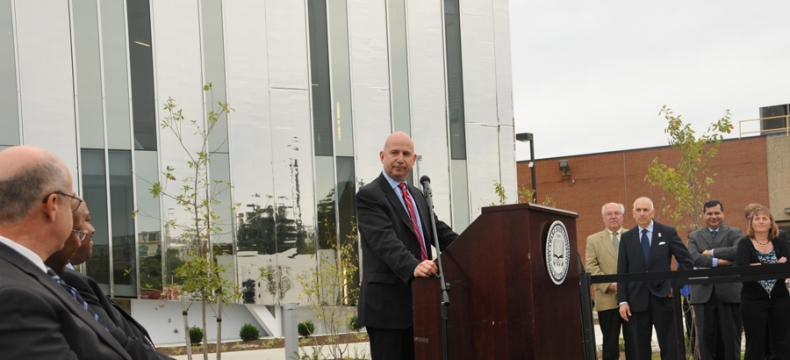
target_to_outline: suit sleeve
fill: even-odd
[[[409,284],[413,279],[414,270],[420,263],[408,250],[397,236],[393,228],[392,220],[387,215],[380,200],[374,195],[370,189],[363,188],[356,194],[357,218],[359,231],[362,235],[362,240],[372,249],[374,254],[386,264],[404,283]]]
[[[587,242],[585,256],[585,267],[587,272],[594,276],[597,275],[605,275],[600,266],[599,257],[596,251],[596,248],[593,243],[595,236],[591,236],[587,238]],[[598,291],[606,292],[610,283],[597,283],[593,285]]]
[[[77,355],[71,350],[68,342],[61,331],[58,313],[48,302],[35,292],[20,288],[7,288],[0,291],[0,299],[6,300],[0,308],[0,350],[2,350],[2,358],[9,359],[42,359],[65,360],[78,360]],[[24,327],[18,326],[25,323]]]
[[[729,245],[713,249],[715,257],[720,259],[724,259],[730,261],[735,261],[739,239],[742,237],[742,230],[735,228],[730,228],[727,234],[727,238],[721,243],[724,245]]]
[[[748,237],[743,237],[738,243],[737,247],[736,260],[736,266],[748,266],[751,262],[751,251],[749,241],[750,241]]]
[[[626,239],[628,232],[627,231],[621,239],[618,252],[617,274],[624,274],[628,273],[629,265],[627,252]],[[628,301],[628,283],[623,281],[618,281],[617,286],[617,295],[616,295],[618,304]]]
[[[435,215],[435,219],[437,231],[437,235],[439,239],[439,243],[442,251],[443,251],[459,236],[447,224],[440,220]]]
[[[694,266],[701,267],[712,267],[712,257],[707,255],[703,255],[700,251],[699,246],[700,239],[699,238],[699,231],[693,231],[689,236],[688,251],[693,260]]]
[[[670,236],[669,243],[670,244],[672,253],[675,257],[679,264],[679,270],[692,270],[694,266],[694,261],[691,256],[688,249],[682,241],[677,232],[678,231],[673,231]]]

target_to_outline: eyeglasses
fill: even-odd
[[[72,229],[72,232],[78,234],[78,237],[81,242],[86,238],[88,234],[88,230],[76,230]]]
[[[59,191],[56,191],[46,195],[44,199],[43,198],[42,203],[46,203],[48,198],[51,194],[55,194],[64,196],[69,197],[72,199],[72,204],[71,202],[72,207],[72,211],[76,211],[80,206],[83,201],[83,200],[78,197],[75,195],[69,195]]]

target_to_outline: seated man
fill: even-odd
[[[145,328],[136,321],[117,304],[105,295],[95,280],[74,270],[70,265],[79,265],[88,260],[92,254],[92,236],[95,231],[90,221],[90,213],[86,203],[82,205],[81,210],[75,211],[79,218],[75,217],[74,223],[80,226],[79,231],[74,230],[61,251],[50,256],[45,263],[57,273],[65,283],[76,289],[81,297],[98,317],[98,321],[107,328],[116,339],[134,359],[149,359],[158,360],[171,358],[157,352]]]

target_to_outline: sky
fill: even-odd
[[[535,158],[539,159],[668,145],[665,118],[658,113],[666,104],[699,134],[730,110],[735,128],[729,138],[738,138],[740,120],[758,119],[760,107],[790,103],[790,0],[731,1],[691,0],[632,1],[616,0],[583,1],[573,0],[510,0],[510,14],[514,115],[516,133],[529,132],[534,134]],[[516,146],[518,160],[529,160],[529,143]],[[743,131],[759,130],[759,124],[743,124]]]

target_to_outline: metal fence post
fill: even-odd
[[[291,303],[283,305],[283,333],[285,344],[285,359],[298,359],[298,346],[299,344],[298,339],[297,316],[297,304]]]

